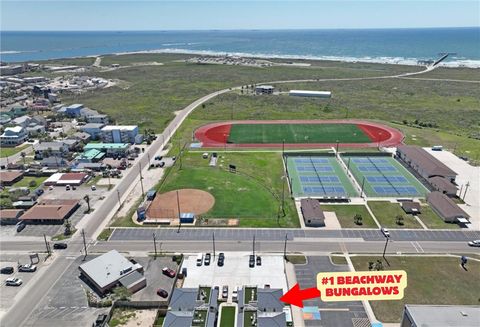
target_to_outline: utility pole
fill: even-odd
[[[84,261],[85,261],[87,254],[88,256],[87,249],[85,235],[84,229],[82,229],[82,234],[84,246],[84,250],[85,254],[83,260]]]
[[[283,217],[287,216],[286,215],[285,210],[285,205],[284,207],[285,203],[285,174],[282,178],[282,209]]]
[[[155,253],[154,257],[156,260],[157,254],[156,239],[156,235],[157,234],[153,233],[153,237],[154,249],[154,253]]]
[[[253,254],[255,257],[255,233],[253,236]]]
[[[284,247],[284,257],[285,261],[287,258],[287,254],[286,256],[287,250],[287,245],[288,235],[286,232],[285,236]]]
[[[43,234],[46,247],[47,253],[49,255],[51,255],[51,251],[45,234]]]
[[[178,234],[180,232],[181,224],[181,216],[180,205],[179,196],[179,192],[177,189],[176,193],[177,197],[177,203],[178,215],[179,223],[177,231]]]
[[[179,154],[180,166],[179,168],[181,171],[182,167],[182,152],[180,142],[179,140]]]
[[[338,152],[339,144],[339,140],[336,140],[336,155],[338,158]]]
[[[143,180],[142,171],[142,167],[141,162],[139,162],[139,166],[140,180],[141,187],[142,193],[142,198],[145,194],[144,191]]]
[[[389,237],[385,236],[386,240],[385,246],[383,251],[383,255],[382,256],[384,260],[385,260],[390,267],[390,265],[388,261],[389,260],[386,260],[385,255],[389,239]]]
[[[348,158],[347,167],[347,172],[349,170],[350,162],[351,157]]]
[[[214,231],[212,235],[213,247],[213,255],[215,259],[215,252],[216,254],[215,247],[215,235]]]
[[[119,208],[121,205],[121,201],[120,192],[117,188],[117,193]]]
[[[467,184],[466,183],[464,194],[462,199],[464,202],[466,194],[468,189],[470,185],[470,184],[468,181]]]
[[[282,142],[282,160],[284,158],[285,144],[285,139],[283,139]]]

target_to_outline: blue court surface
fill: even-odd
[[[404,167],[392,157],[388,156],[383,157],[373,156],[342,156],[342,159],[348,167],[358,184],[363,186],[364,193],[369,197],[392,197],[396,198],[405,197],[423,197],[427,194],[427,189]]]
[[[335,157],[331,156],[287,156],[287,169],[292,191],[294,197],[333,198],[346,198],[358,195],[343,169]]]

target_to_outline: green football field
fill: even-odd
[[[251,144],[280,143],[284,140],[287,143],[336,143],[337,141],[341,143],[368,143],[372,141],[363,131],[354,124],[233,124],[229,133],[228,143],[241,144]]]

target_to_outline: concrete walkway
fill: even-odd
[[[293,264],[289,262],[285,262],[285,272],[287,280],[287,285],[290,290],[297,282],[296,276],[295,269]],[[291,305],[293,306],[290,306],[292,314],[292,319],[295,327],[303,327],[305,326],[304,322],[303,315],[301,308]]]

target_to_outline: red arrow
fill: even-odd
[[[303,309],[303,300],[305,300],[313,298],[320,297],[320,291],[316,288],[310,288],[301,290],[297,282],[287,293],[285,293],[280,299],[280,301],[297,306]]]

